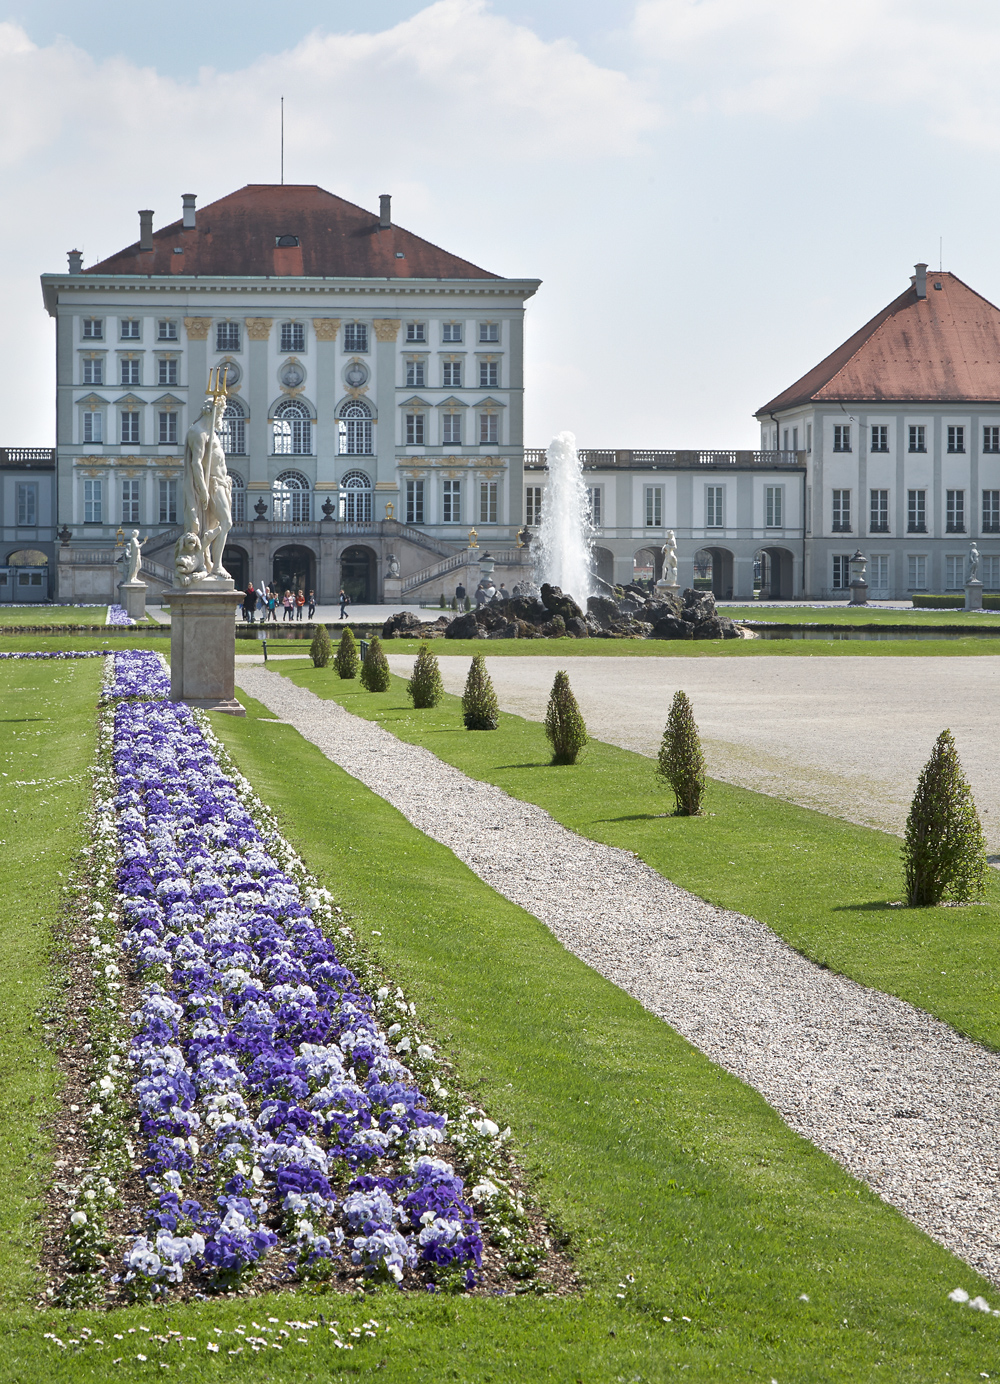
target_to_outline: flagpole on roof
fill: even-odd
[[[280,108],[281,112],[280,123],[281,130],[280,143],[280,177],[281,185],[284,185],[284,96],[280,97]]]

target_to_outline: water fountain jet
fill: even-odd
[[[560,432],[547,448],[548,482],[543,504],[536,562],[537,580],[559,587],[585,609],[588,597],[596,593],[596,585],[592,570],[592,549],[595,532],[591,519],[589,499],[574,434],[570,432]]]

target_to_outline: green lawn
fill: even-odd
[[[0,604],[0,627],[27,626],[40,628],[45,626],[104,625],[107,614],[108,605],[101,605],[81,607],[40,605],[36,606],[12,607]]]
[[[957,609],[908,609],[894,610],[871,606],[851,607],[846,604],[837,607],[752,605],[738,606],[724,604],[719,607],[720,613],[734,620],[789,624],[906,625],[938,627],[970,625],[977,627],[1000,627],[1000,611],[975,613]]]

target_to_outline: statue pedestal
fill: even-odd
[[[236,590],[230,577],[218,582],[210,578],[187,589],[173,588],[162,597],[171,610],[171,700],[184,702],[195,707],[243,716],[245,712],[234,696],[235,666],[235,612],[244,595]]]
[[[130,618],[139,623],[145,619],[146,611],[146,595],[147,587],[145,583],[140,581],[125,581],[119,583],[118,588],[121,595],[121,602]]]
[[[658,593],[678,597],[681,588],[679,583],[669,583],[661,578],[660,580],[656,582],[655,588]]]
[[[389,604],[397,604],[401,602],[402,598],[402,578],[388,576],[384,578],[383,587],[383,602]]]
[[[849,585],[850,593],[849,606],[866,605],[869,587],[866,581],[862,580],[852,580]]]
[[[977,578],[967,582],[965,586],[965,610],[981,610],[983,606],[983,585]]]

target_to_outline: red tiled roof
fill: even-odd
[[[500,278],[397,226],[381,229],[378,216],[314,185],[249,185],[197,210],[195,229],[183,229],[181,219],[153,233],[153,250],[141,251],[137,242],[83,272],[87,273],[234,276],[304,275],[320,277],[490,279]],[[299,246],[277,247],[278,237],[298,236]]]
[[[950,272],[927,273],[927,298],[918,298],[914,286],[907,289],[818,365],[759,410],[756,417],[810,402],[865,401],[1000,402],[1000,310]]]

